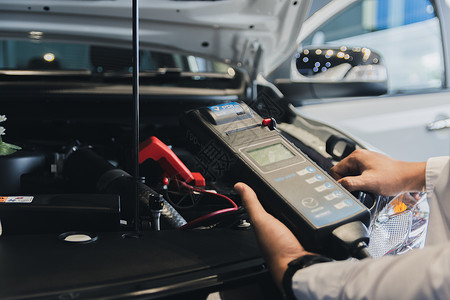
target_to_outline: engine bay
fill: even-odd
[[[225,174],[232,162],[218,148],[210,147],[194,155],[191,149],[200,143],[179,121],[186,111],[227,102],[234,99],[185,100],[175,99],[144,99],[142,107],[140,155],[139,180],[132,178],[132,132],[129,101],[119,100],[111,101],[87,96],[83,100],[40,95],[34,99],[14,98],[3,103],[2,112],[8,119],[0,124],[6,129],[2,138],[4,142],[22,148],[13,154],[0,156],[0,216],[3,234],[0,238],[0,248],[10,255],[0,256],[0,262],[5,263],[14,257],[23,255],[13,250],[19,247],[38,247],[45,255],[47,262],[56,267],[58,258],[50,253],[60,247],[59,241],[92,246],[76,253],[85,260],[81,265],[90,270],[88,289],[91,283],[100,280],[115,282],[118,289],[123,289],[123,280],[137,276],[152,286],[159,286],[158,275],[182,271],[183,276],[192,276],[194,270],[202,269],[201,278],[212,272],[218,272],[230,282],[237,282],[236,271],[244,277],[266,274],[249,219],[237,194],[233,191],[234,180]],[[392,255],[423,244],[426,231],[428,204],[422,195],[404,196],[399,200],[358,192],[353,195],[371,211],[370,238],[376,242],[368,245],[376,255]],[[326,172],[351,146],[344,137],[322,126],[291,114],[288,109],[277,102],[275,109],[260,102],[251,107],[264,116],[274,115],[281,121],[278,126],[283,136],[304,153]],[[29,258],[24,264],[37,265],[29,273],[29,277],[41,276],[43,281],[50,279],[65,286],[69,283],[58,277],[57,273],[42,273],[38,260]],[[165,258],[161,260],[150,259],[151,267],[135,272],[129,271],[129,260],[137,269],[148,254],[138,249],[144,249]],[[99,258],[105,250],[112,253],[115,264],[98,270]],[[27,294],[22,285],[12,284],[3,295]],[[85,273],[68,260],[62,266],[81,276]],[[118,267],[128,275],[112,273],[105,277],[100,273]],[[59,295],[64,289],[58,285],[47,291]],[[67,258],[75,249],[70,246],[60,254]],[[134,248],[129,252],[125,261],[119,259],[132,244]],[[217,268],[225,265],[233,267],[219,272]],[[342,149],[339,154],[327,143]],[[108,288],[100,293],[109,293],[115,291]],[[35,287],[30,287],[30,294],[36,293]],[[207,286],[217,285],[216,279]],[[343,141],[345,147],[335,146]],[[186,290],[197,288],[194,284]]]
[[[62,122],[57,120],[27,120],[22,116],[17,120],[13,111],[7,115],[5,141],[19,145],[22,149],[11,155],[0,157],[0,168],[3,174],[0,180],[0,187],[5,204],[17,204],[23,201],[21,208],[29,201],[40,208],[35,208],[38,214],[42,214],[43,206],[48,206],[50,210],[89,210],[88,206],[93,206],[95,210],[108,210],[120,226],[109,226],[110,231],[121,230],[126,231],[133,227],[134,214],[133,181],[131,176],[130,147],[130,127],[119,122],[114,125],[114,108],[107,108],[112,118],[103,123],[100,114],[98,120],[73,120],[69,118]],[[186,220],[194,220],[203,216],[205,218],[195,222],[196,226],[242,226],[242,210],[238,210],[231,183],[213,181],[210,177],[191,186],[182,178],[177,177],[177,170],[167,173],[167,165],[164,158],[158,162],[150,158],[140,163],[140,174],[139,193],[141,197],[140,213],[143,229],[151,229],[151,210],[158,210],[159,201],[164,201],[161,223],[161,229],[175,229],[187,224],[185,228],[192,227]],[[160,117],[167,124],[160,124],[153,118],[143,117],[150,119],[152,123],[144,124],[142,131],[146,133],[143,139],[154,138],[178,160],[178,164],[189,172],[200,170],[199,162],[184,147],[185,134],[176,123],[167,123],[168,118],[176,119],[179,112],[173,112],[174,116]],[[3,233],[36,233],[39,227],[24,225],[17,231],[18,218],[11,226],[16,230],[9,230],[8,220],[3,219]],[[40,233],[62,231],[54,222],[52,228],[42,229]],[[81,230],[108,229],[85,226],[79,226]],[[102,223],[99,212],[97,223]],[[155,195],[154,203],[147,199],[153,199],[151,195]],[[163,195],[165,200],[159,199],[158,195]],[[62,218],[66,223],[71,218]],[[55,113],[60,119],[62,114]],[[43,197],[48,200],[38,200]],[[91,199],[110,198],[102,200]]]
[[[249,223],[240,202],[233,189],[234,180],[225,174],[231,167],[232,161],[223,151],[213,146],[197,149],[194,156],[191,149],[200,148],[199,140],[179,121],[188,110],[224,102],[216,99],[184,101],[177,99],[144,99],[142,106],[139,177],[136,188],[132,174],[133,168],[131,156],[132,148],[131,105],[124,100],[109,101],[95,97],[85,97],[82,102],[67,97],[64,101],[55,97],[39,101],[20,98],[20,107],[9,101],[3,110],[8,119],[4,124],[7,129],[4,140],[22,148],[12,155],[0,156],[0,167],[3,171],[0,180],[0,189],[5,205],[23,213],[25,207],[39,215],[45,210],[59,211],[59,223],[75,222],[61,227],[47,224],[47,218],[39,218],[44,225],[39,233],[74,231],[77,227],[83,231],[101,230],[116,231],[128,231],[138,228],[153,230],[224,227],[229,228],[249,228]],[[328,171],[338,157],[329,148],[329,142],[346,140],[343,156],[356,146],[349,141],[332,135],[326,141],[327,154],[309,145],[291,130],[283,130],[291,123],[295,125],[288,107],[282,107],[283,102],[267,101],[267,94],[264,101],[252,105],[259,114],[270,117],[274,115],[280,121],[288,120],[286,127],[281,121],[281,132],[288,140],[305,153],[321,168]],[[17,217],[12,218],[1,216],[3,220],[3,233],[38,233],[37,218],[33,219],[34,226],[25,225],[30,217],[26,215],[23,222]],[[91,210],[92,218],[100,220],[85,226],[79,221],[85,219],[73,216],[66,210],[88,215]],[[376,200],[364,194],[355,194],[369,209],[373,209]],[[104,216],[111,225],[101,227],[92,225],[100,222]],[[139,224],[134,223],[139,218]]]

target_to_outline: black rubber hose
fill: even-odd
[[[135,183],[132,176],[123,170],[114,166],[109,162],[91,149],[87,148],[75,149],[66,159],[64,163],[63,170],[64,176],[76,185],[86,191],[96,191],[102,193],[119,194],[121,197],[121,214],[124,219],[129,220],[134,220],[134,191]],[[140,213],[147,215],[151,214],[150,201],[155,197],[160,197],[160,195],[144,183],[138,183],[138,197],[140,204]],[[164,219],[174,228],[178,228],[187,223],[184,219],[164,198],[163,201],[164,205],[161,214]]]

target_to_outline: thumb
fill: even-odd
[[[265,210],[260,203],[254,191],[247,185],[241,182],[239,182],[234,185],[235,190],[240,196],[247,211],[250,215],[252,219],[253,218],[259,215],[266,214]]]

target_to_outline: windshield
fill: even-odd
[[[110,71],[132,72],[132,52],[130,49],[91,45],[37,41],[35,40],[27,41],[5,40],[0,42],[0,68],[6,70],[88,70],[92,72],[99,73]],[[140,69],[143,71],[156,71],[163,68],[177,69],[181,71],[188,72],[222,73],[226,74],[230,73],[229,67],[225,63],[216,62],[199,57],[165,53],[146,50],[140,50]]]
[[[0,81],[34,80],[43,77],[57,77],[56,80],[44,82],[46,86],[54,86],[63,81],[82,81],[94,84],[114,80],[113,83],[130,85],[132,76],[132,48],[123,48],[99,45],[81,44],[62,42],[49,42],[41,40],[37,32],[31,32],[29,40],[6,40],[0,41]],[[241,92],[242,78],[234,69],[224,63],[194,56],[160,52],[140,49],[140,63],[141,85],[147,87],[158,86],[179,87],[196,89],[196,93],[208,89],[214,93],[225,90],[233,94]],[[146,93],[159,93],[159,91],[142,90]],[[165,89],[164,94],[171,93]],[[83,89],[80,85],[77,89]]]
[[[5,70],[88,70],[94,73],[102,73],[110,71],[132,72],[132,53],[131,49],[81,44],[50,42],[46,42],[31,39],[31,41],[5,40],[0,41],[0,69]],[[228,65],[199,57],[145,50],[140,50],[140,71],[157,71],[162,69],[176,69],[182,72],[191,72],[233,74],[234,73]],[[30,35],[40,36],[37,32],[33,32]]]

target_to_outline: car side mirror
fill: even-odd
[[[379,95],[387,93],[387,85],[388,77],[386,68],[382,63],[382,59],[380,55],[373,51],[367,48],[360,48],[354,47],[350,49],[344,46],[339,48],[330,47],[312,48],[307,48],[296,54],[295,59],[292,64],[291,78],[289,80],[283,79],[277,79],[275,83],[286,97],[292,100],[300,100],[343,97],[364,96],[370,96]]]

